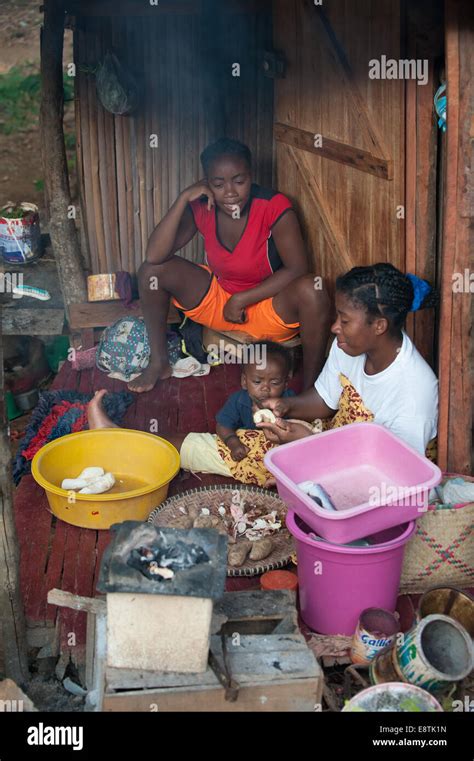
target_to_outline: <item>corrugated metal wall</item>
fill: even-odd
[[[243,9],[235,2],[230,9],[207,3],[205,11],[186,14],[167,13],[141,17],[116,15],[107,17],[80,16],[75,20],[76,106],[78,174],[81,197],[81,214],[88,267],[94,273],[124,270],[135,273],[144,258],[149,235],[181,191],[203,176],[198,155],[209,142],[223,135],[243,140],[253,150],[256,181],[269,186],[272,180],[273,81],[263,76],[262,57],[264,49],[270,47],[272,37],[270,3],[256,0],[253,13],[247,1]],[[95,77],[90,71],[103,57],[107,50],[113,50],[140,83],[142,93],[139,107],[133,116],[114,116],[104,109],[97,98]],[[194,261],[203,261],[202,241],[197,237],[180,253]],[[240,63],[240,77],[232,76],[232,63]],[[149,139],[157,135],[158,146],[153,148]]]

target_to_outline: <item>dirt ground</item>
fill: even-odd
[[[5,134],[0,127],[0,207],[9,201],[16,203],[27,201],[37,204],[40,208],[40,214],[44,209],[43,189],[39,189],[34,185],[42,180],[42,171],[37,118],[33,118],[30,126],[10,134]],[[43,17],[39,10],[40,4],[39,0],[0,0],[0,75],[8,73],[12,67],[30,64],[29,69],[33,72],[40,70],[40,30]],[[67,30],[65,34],[65,44],[64,61],[72,61],[72,45],[71,32]],[[73,120],[73,108],[68,118]]]

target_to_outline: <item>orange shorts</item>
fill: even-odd
[[[218,283],[217,279],[213,274],[208,290],[199,304],[192,309],[186,310],[176,299],[172,299],[173,304],[185,313],[187,317],[196,322],[220,332],[225,331],[235,331],[244,332],[256,339],[269,340],[280,342],[289,340],[298,334],[300,323],[286,324],[276,313],[273,306],[273,296],[255,304],[246,307],[247,322],[238,324],[227,321],[223,316],[224,306],[231,296]],[[205,265],[198,265],[210,272],[212,271]]]

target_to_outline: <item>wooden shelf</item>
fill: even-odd
[[[4,264],[2,272],[6,275],[11,274],[13,283],[16,276],[21,276],[23,284],[37,287],[47,290],[51,296],[51,300],[43,301],[27,296],[15,297],[10,293],[1,293],[2,319],[2,327],[3,335],[61,335],[63,331],[65,318],[65,309],[56,264],[51,254],[45,254],[41,259],[25,265],[16,265]]]

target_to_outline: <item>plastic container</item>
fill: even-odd
[[[419,687],[399,682],[392,682],[387,684],[378,684],[361,691],[349,701],[341,711],[345,712],[443,712],[441,705],[432,695]]]
[[[309,539],[310,529],[293,511],[289,511],[286,519],[287,527],[295,539],[298,564],[299,595],[301,615],[306,624],[315,631],[323,634],[352,636],[355,630],[361,613],[365,608],[376,607],[395,610],[403,560],[404,546],[415,530],[415,521],[371,535],[369,547],[350,547]]]
[[[51,510],[61,520],[80,527],[96,529],[108,529],[112,524],[130,520],[146,520],[150,512],[166,499],[170,482],[179,470],[181,460],[175,447],[160,437],[140,431],[115,428],[107,428],[70,434],[52,441],[39,450],[32,461],[32,476],[45,490]],[[117,481],[137,485],[129,490],[107,492],[97,495],[88,495],[69,492],[59,487],[64,478],[76,477],[87,466],[99,466],[114,474]]]
[[[6,391],[5,396],[7,415],[8,421],[14,420],[24,413],[17,407],[13,393],[10,391]]]
[[[27,412],[35,408],[38,403],[39,399],[39,392],[37,388],[33,388],[28,391],[15,395],[15,402],[18,408],[23,412]]]
[[[273,449],[264,456],[265,465],[276,479],[279,496],[293,510],[319,535],[332,542],[345,543],[364,537],[372,533],[405,523],[421,516],[427,510],[429,491],[441,481],[442,474],[439,468],[399,439],[384,427],[373,423],[357,423],[305,438]],[[329,511],[320,507],[296,485],[308,480],[321,484],[336,507],[336,511]]]
[[[51,344],[46,346],[45,352],[49,367],[54,372],[57,374],[60,362],[64,361],[68,358],[68,354],[70,345],[69,337],[60,335],[55,337]]]
[[[268,571],[261,576],[260,585],[263,590],[291,590],[296,591],[298,586],[298,580],[297,575],[289,571],[274,570],[276,571]]]

